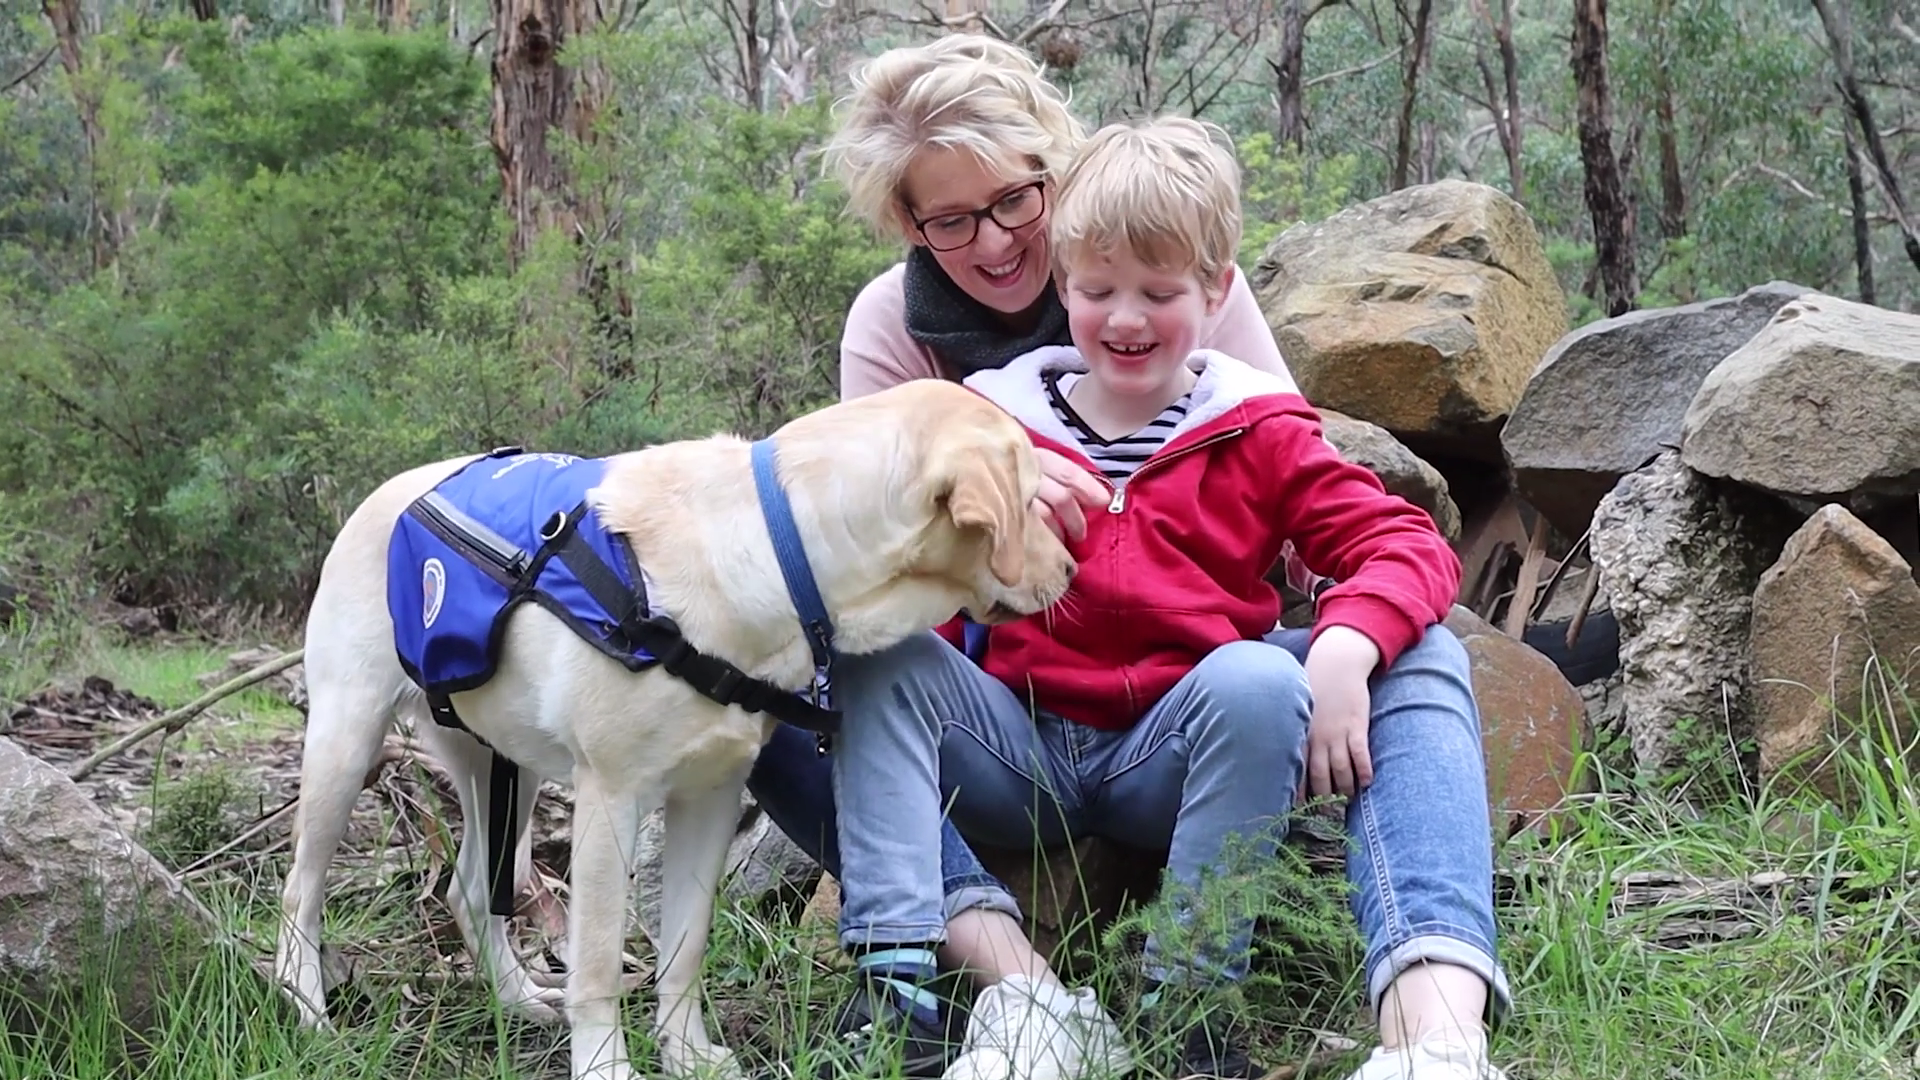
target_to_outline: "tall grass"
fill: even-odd
[[[1842,797],[1828,801],[1782,783],[1703,806],[1611,771],[1598,755],[1583,763],[1599,777],[1599,793],[1573,801],[1544,835],[1521,836],[1501,847],[1498,895],[1502,958],[1515,986],[1516,1006],[1495,1031],[1495,1054],[1514,1080],[1719,1080],[1920,1077],[1920,805],[1904,739],[1920,725],[1914,701],[1892,692],[1877,696],[1866,735],[1835,750]],[[273,944],[284,851],[201,887],[240,945],[196,966],[164,997],[154,1026],[132,1031],[105,988],[84,983],[62,1002],[1,1002],[38,1011],[43,1032],[0,1045],[0,1080],[50,1077],[245,1080],[285,1077],[530,1078],[566,1075],[565,1032],[503,1018],[468,969],[431,893],[433,873],[409,872],[348,887],[335,875],[326,937],[358,964],[359,976],[331,996],[336,1031],[306,1032],[258,969]],[[1339,880],[1308,877],[1301,861],[1287,857],[1241,883],[1237,900],[1263,910],[1258,973],[1237,1001],[1269,1065],[1314,1062],[1301,1076],[1345,1078],[1373,1042]],[[708,963],[709,1021],[759,1077],[833,1077],[844,1060],[827,1031],[853,979],[826,923],[722,901]],[[1166,906],[1144,909],[1097,938],[1102,949],[1085,978],[1125,1023],[1138,985],[1136,946],[1146,928],[1165,926]],[[659,1071],[647,1031],[653,999],[646,989],[628,997],[629,1036],[643,1073]],[[1169,1045],[1147,1046],[1141,1077],[1171,1076]],[[1315,1055],[1334,1036],[1353,1040],[1350,1052]]]

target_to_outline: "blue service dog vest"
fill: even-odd
[[[667,616],[650,611],[643,576],[625,539],[607,529],[584,496],[604,476],[606,460],[507,449],[473,461],[412,503],[393,528],[388,555],[388,601],[399,660],[410,678],[431,695],[446,695],[484,685],[494,673],[507,617],[520,602],[537,603],[602,652],[635,672],[659,663],[716,701],[770,714],[814,731],[830,730],[833,718],[824,680],[797,695],[749,678],[726,662],[695,652]]]

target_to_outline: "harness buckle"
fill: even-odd
[[[736,693],[746,681],[742,673],[737,669],[730,666],[723,668],[713,683],[711,695],[722,704],[732,705],[741,703],[736,699]]]
[[[565,528],[569,520],[566,510],[557,510],[539,527],[538,536],[544,542],[549,542],[555,539]]]

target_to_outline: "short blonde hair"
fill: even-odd
[[[1090,253],[1106,255],[1122,247],[1147,264],[1165,271],[1193,270],[1210,285],[1235,263],[1242,233],[1241,174],[1226,133],[1217,124],[1178,117],[1105,126],[1088,139],[1068,170],[1053,201],[1050,242],[1056,269],[1064,271],[1072,260]]]
[[[1070,113],[1065,96],[1045,78],[1043,66],[1022,49],[986,35],[954,33],[923,45],[891,49],[857,67],[851,75],[852,92],[840,102],[844,119],[824,151],[846,190],[850,209],[884,235],[901,236],[902,182],[914,155],[926,147],[966,148],[995,165],[1006,159],[1032,162],[1043,177],[1053,181],[1067,167],[1085,133],[1082,124]]]

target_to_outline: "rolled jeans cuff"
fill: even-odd
[[[964,911],[979,909],[1002,912],[1017,920],[1022,918],[1020,907],[1010,892],[992,876],[982,874],[948,880],[945,887],[944,911],[946,919],[950,921]]]
[[[1481,976],[1489,988],[1486,1021],[1491,1025],[1503,1018],[1512,1008],[1511,990],[1504,972],[1486,948],[1443,928],[1428,928],[1384,951],[1369,956],[1366,961],[1369,1001],[1377,1017],[1385,993],[1394,980],[1410,968],[1424,962],[1449,964],[1470,970]]]

